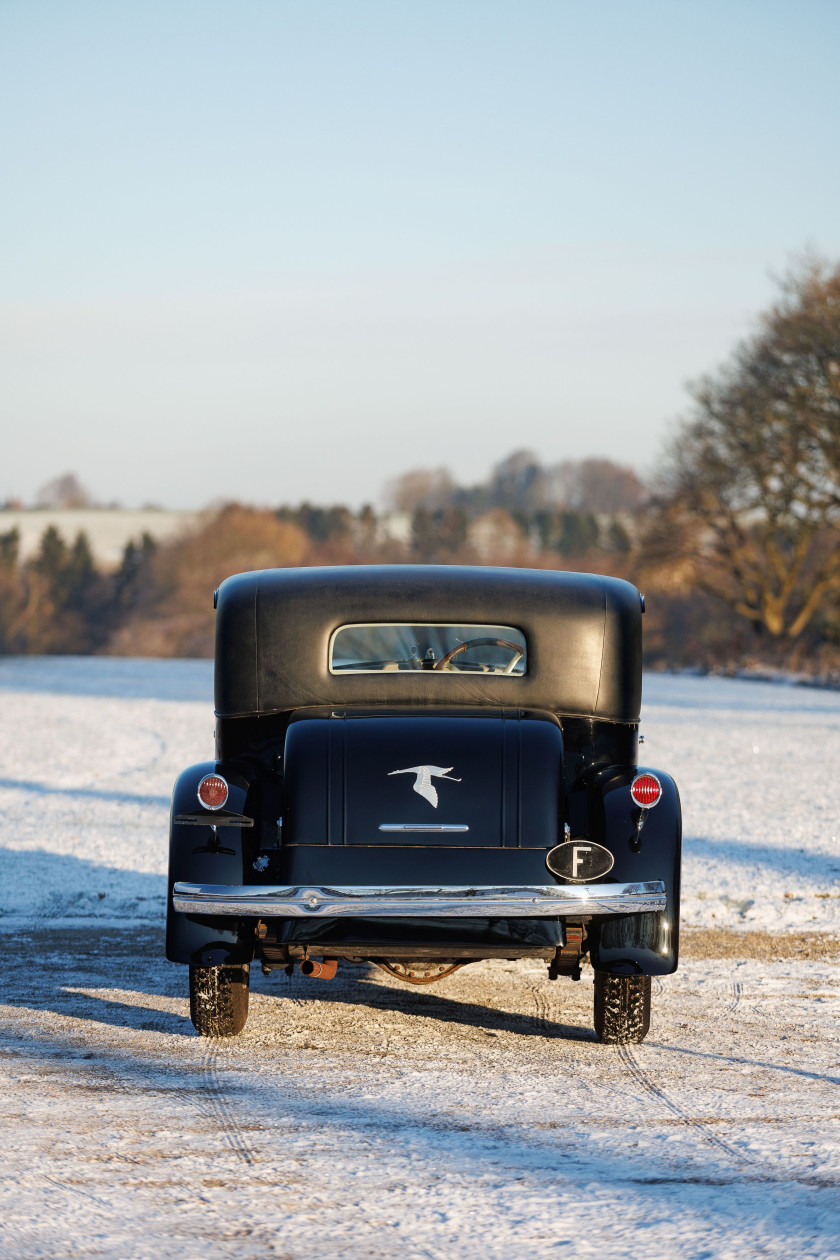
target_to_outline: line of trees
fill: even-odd
[[[445,562],[469,547],[488,558],[545,552],[571,558],[602,552],[626,554],[631,550],[631,533],[649,494],[635,470],[606,459],[583,459],[545,467],[532,450],[515,450],[493,468],[486,481],[469,486],[458,485],[446,468],[412,470],[397,479],[386,488],[386,499],[392,510],[408,519],[411,551],[415,559]]]
[[[103,573],[94,562],[89,540],[83,531],[69,544],[54,526],[49,526],[42,536],[38,554],[27,563],[20,562],[20,540],[17,528],[0,533],[0,653],[90,653],[105,650],[116,628],[132,614],[146,569],[158,546],[148,534],[126,546],[121,565],[115,573]]]
[[[305,503],[295,507],[283,506],[273,511],[232,504],[206,514],[198,527],[178,538],[157,543],[149,534],[127,544],[118,569],[104,572],[94,562],[89,541],[82,531],[68,543],[53,524],[44,531],[37,554],[27,561],[21,560],[17,529],[0,534],[0,653],[111,653],[123,655],[207,655],[213,652],[212,590],[228,575],[246,569],[279,566],[407,562],[532,565],[621,571],[633,555],[630,537],[618,520],[583,511],[555,510],[436,508],[417,507],[407,518],[395,513],[376,514],[369,506],[356,513],[343,506],[322,507]]]
[[[0,652],[108,652],[130,655],[211,655],[213,621],[211,591],[225,576],[244,569],[285,565],[379,562],[489,563],[596,570],[626,577],[648,592],[647,651],[650,664],[729,666],[763,663],[840,676],[840,268],[808,259],[783,279],[778,300],[724,367],[691,387],[692,408],[676,428],[656,483],[647,486],[634,469],[601,458],[544,465],[533,451],[517,450],[498,463],[483,482],[463,487],[445,468],[411,470],[387,486],[385,513],[305,503],[269,511],[233,504],[206,514],[200,526],[184,537],[158,544],[148,535],[129,544],[116,572],[99,571],[84,534],[66,542],[53,527],[46,530],[37,556],[22,563],[15,531],[0,533]],[[66,476],[45,487],[43,498],[76,504],[82,492],[76,479]]]
[[[655,514],[663,556],[687,560],[698,586],[721,600],[762,639],[769,639],[777,650],[807,643],[806,631],[821,620],[823,634],[834,633],[840,587],[840,269],[810,260],[783,279],[779,301],[763,316],[755,336],[738,347],[729,365],[693,386],[694,408],[673,441],[662,495]]]

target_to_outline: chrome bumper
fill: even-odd
[[[190,914],[296,918],[349,916],[364,917],[459,918],[474,917],[529,918],[549,916],[606,915],[665,911],[666,897],[662,881],[635,883],[608,883],[588,885],[441,887],[434,886],[378,887],[347,886],[327,887],[251,885],[244,886],[174,883],[173,909]]]

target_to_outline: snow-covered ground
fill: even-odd
[[[538,964],[476,964],[429,990],[410,989],[367,967],[343,967],[333,982],[258,976],[246,1033],[232,1042],[203,1042],[191,1033],[182,971],[161,961],[159,935],[135,930],[26,936],[20,966],[9,968],[0,1023],[2,1177],[0,1181],[0,1250],[5,1258],[84,1257],[142,1260],[225,1258],[499,1260],[523,1257],[824,1257],[840,1255],[838,968],[825,963],[692,962],[656,986],[654,1027],[642,1047],[598,1047],[590,1033],[592,981],[549,983]]]
[[[496,962],[471,965],[428,991],[409,988],[366,966],[342,966],[334,982],[254,974],[250,1023],[235,1042],[202,1042],[189,1025],[184,969],[163,962],[161,932],[168,796],[177,771],[212,751],[211,667],[206,662],[0,659],[0,943],[4,956],[0,1033],[0,1254],[13,1260],[39,1256],[143,1259],[391,1257],[461,1260],[567,1256],[840,1257],[840,950],[807,960],[778,941],[778,957],[756,929],[829,935],[840,931],[840,694],[757,683],[657,676],[646,679],[645,759],[673,773],[682,790],[686,830],[684,922],[740,934],[725,958],[696,946],[675,976],[655,982],[652,1031],[642,1047],[599,1047],[591,1031],[592,976],[550,983],[541,964]]]
[[[175,776],[188,765],[213,756],[212,664],[205,661],[132,661],[91,658],[0,658],[0,846],[4,875],[0,892],[0,918],[26,923],[94,917],[103,920],[160,922],[164,912],[169,802]]]
[[[187,764],[213,756],[212,665],[203,661],[132,661],[92,658],[0,658],[0,831],[4,876],[0,890],[0,917],[26,923],[94,916],[103,920],[159,922],[164,908],[168,802],[174,778]],[[736,680],[648,675],[645,684],[643,759],[673,774],[682,793],[685,830],[683,922],[691,926],[840,931],[840,693]]]
[[[651,766],[659,766],[674,775],[681,792],[684,815],[683,923],[696,926],[840,931],[840,703],[840,692],[731,679],[649,675],[645,677],[642,730],[647,739],[641,753]]]

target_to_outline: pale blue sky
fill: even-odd
[[[0,0],[0,418],[3,436],[0,494],[28,496],[51,475],[73,468],[102,498],[190,507],[224,496],[260,501],[376,499],[386,479],[410,467],[447,463],[462,480],[476,479],[513,447],[531,445],[548,461],[599,453],[648,468],[685,400],[684,382],[719,363],[774,292],[770,277],[807,246],[840,258],[840,5],[833,0],[634,3],[467,0],[202,0]]]

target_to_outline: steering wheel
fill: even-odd
[[[513,669],[524,654],[524,648],[519,645],[509,641],[492,637],[481,636],[467,640],[457,645],[444,654],[441,658],[432,668],[436,671],[445,670],[454,658],[471,647],[480,646],[497,646],[509,649],[515,654],[513,658],[503,671],[504,674],[511,674]]]

